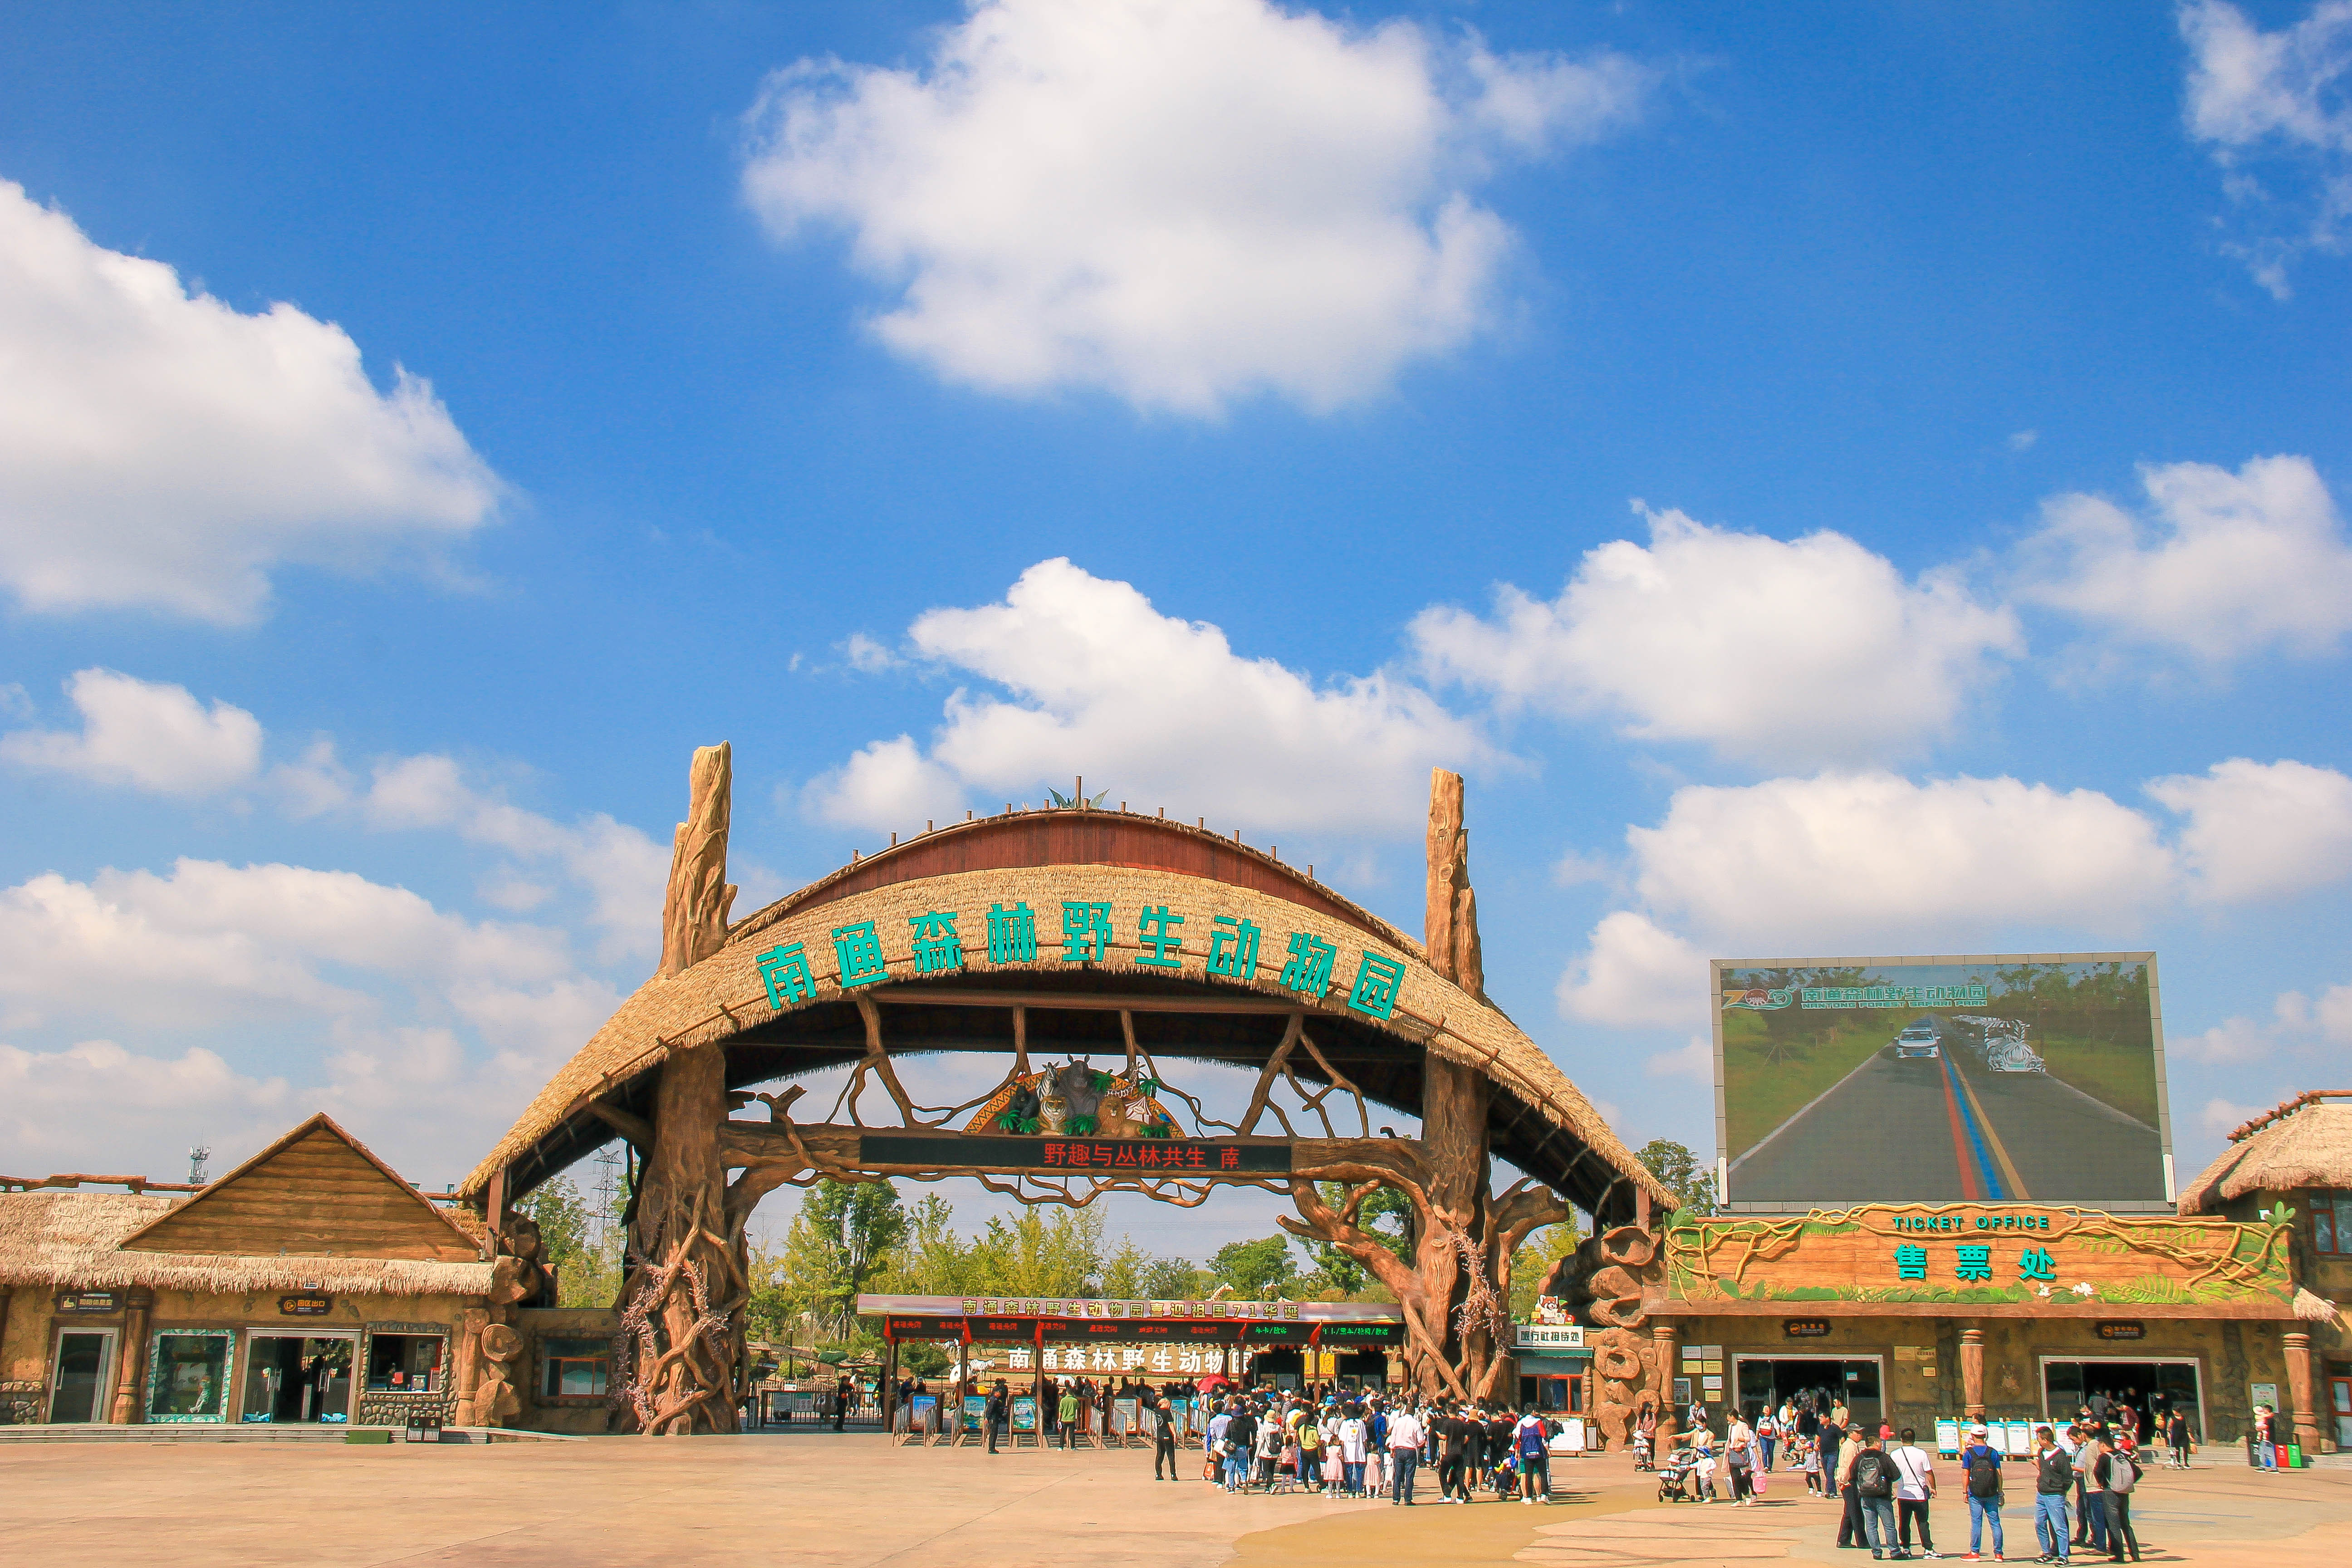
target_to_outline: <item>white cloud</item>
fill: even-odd
[[[958,690],[947,703],[947,722],[926,755],[909,736],[871,744],[809,789],[809,807],[824,820],[896,829],[950,812],[966,791],[994,803],[1080,773],[1119,796],[1263,830],[1394,828],[1421,820],[1431,765],[1476,763],[1491,753],[1477,731],[1418,689],[1379,674],[1321,686],[1272,660],[1238,657],[1217,626],[1162,616],[1131,584],[1096,578],[1061,558],[1030,567],[998,605],[926,612],[908,633],[919,655],[1010,689],[1013,700]]]
[[[2038,443],[2039,434],[2037,429],[2028,428],[2011,433],[2007,438],[2006,444],[2010,451],[2021,453],[2030,450]]]
[[[2339,984],[2332,987],[2323,994],[2315,1007],[2314,1016],[2323,1039],[2329,1046],[2352,1047],[2352,985]]]
[[[408,892],[350,875],[281,865],[243,867],[182,859],[169,876],[104,871],[86,885],[47,875],[0,893],[0,1027],[77,1032],[103,1018],[129,1024],[163,1041],[136,1055],[101,1039],[50,1050],[0,1047],[0,1137],[22,1121],[10,1143],[56,1163],[169,1175],[182,1148],[202,1137],[214,1144],[219,1171],[313,1110],[327,1109],[413,1178],[443,1182],[463,1172],[559,1064],[590,1037],[622,1000],[613,985],[572,968],[561,934],[542,928],[464,921]],[[274,1064],[265,1077],[187,1037],[209,1034]]]
[[[304,817],[351,809],[367,826],[380,831],[439,830],[455,832],[464,841],[497,847],[527,862],[553,863],[591,897],[591,918],[605,931],[608,955],[640,952],[656,947],[671,852],[638,829],[601,813],[584,815],[570,826],[517,805],[468,782],[461,763],[446,754],[424,753],[379,759],[363,790],[340,761],[331,739],[314,741],[299,763],[279,765],[269,775],[290,814]],[[485,884],[485,897],[497,907],[516,910],[536,907],[547,891],[507,868]]]
[[[976,0],[965,20],[937,31],[927,59],[912,69],[805,60],[770,78],[751,116],[746,198],[780,237],[816,226],[846,231],[855,265],[895,290],[874,328],[886,344],[952,381],[1012,394],[1075,386],[1102,388],[1139,406],[1210,416],[1233,398],[1268,391],[1320,411],[1379,392],[1403,363],[1456,346],[1488,324],[1512,230],[1470,195],[1497,163],[1593,139],[1635,117],[1653,74],[1620,56],[1496,55],[1397,19],[1369,29],[1254,0]]]
[[[2282,456],[2250,460],[2234,475],[2217,466],[2195,463],[2146,466],[2140,471],[2148,513],[2138,518],[2102,497],[2069,493],[2044,502],[2042,529],[2024,546],[2020,596],[2075,615],[2122,643],[2168,650],[2216,666],[2265,650],[2315,656],[2334,649],[2352,625],[2352,550],[2327,488],[2307,458]]]
[[[27,692],[20,682],[0,683],[0,717],[14,719],[28,719],[34,716],[35,709]]]
[[[1973,602],[1955,574],[1937,571],[1908,583],[1891,563],[1843,535],[1823,530],[1791,542],[1708,527],[1672,510],[1649,513],[1651,545],[1619,540],[1590,552],[1558,599],[1547,603],[1504,585],[1491,621],[1454,607],[1432,607],[1413,622],[1412,637],[1432,670],[1514,703],[1618,715],[1627,734],[1641,740],[1702,742],[1728,755],[1799,764],[1867,760],[1910,750],[1952,728],[1970,693],[1992,676],[1998,657],[2022,651],[2013,616]]]
[[[1761,957],[1789,951],[1904,951],[1895,943],[1929,942],[1934,951],[1996,951],[2000,934],[2026,927],[2116,934],[2126,931],[2175,889],[2175,858],[2148,818],[2093,790],[2062,791],[2010,778],[1958,778],[1916,783],[1882,771],[1772,780],[1745,787],[1689,786],[1676,792],[1660,826],[1628,829],[1639,892],[1651,911]]]
[[[2246,262],[2257,281],[2282,300],[2289,296],[2286,267],[2303,249],[2341,250],[2344,222],[2352,210],[2352,110],[2344,88],[2352,67],[2352,5],[2344,0],[2322,0],[2302,22],[2268,33],[2225,0],[2191,0],[2179,8],[2179,24],[2192,56],[2186,79],[2185,110],[2189,130],[2225,171],[2224,190],[2258,227],[2246,238],[2230,242],[2224,249]],[[2243,171],[2263,154],[2312,184],[2312,194],[2275,214],[2263,211],[2273,202],[2271,193]]]
[[[144,870],[103,870],[85,884],[48,872],[0,892],[0,1003],[7,1027],[23,1027],[51,1018],[105,1016],[147,1026],[204,1028],[256,1017],[353,1014],[372,1007],[366,984],[387,980],[410,986],[548,984],[567,975],[570,967],[560,934],[539,928],[468,921],[439,911],[408,890],[373,883],[356,875],[277,864],[241,867],[183,858],[167,878]]]
[[[244,784],[258,772],[263,730],[251,713],[215,699],[209,710],[182,686],[145,681],[95,667],[77,672],[65,687],[82,718],[83,732],[21,731],[0,737],[0,758],[18,765],[63,772],[100,783],[127,784],[163,795],[197,795]]]
[[[1593,929],[1586,953],[1561,976],[1555,994],[1565,1017],[1618,1026],[1686,1025],[1705,1017],[1708,1000],[1708,958],[1685,940],[1636,911],[1620,910],[1606,915]]]
[[[852,668],[863,673],[879,673],[897,667],[903,662],[887,647],[865,633],[853,633],[840,647],[840,650]]]
[[[2192,898],[2246,902],[2298,893],[2352,877],[2352,779],[2294,762],[2260,764],[2238,758],[2199,774],[2152,780],[2148,793],[2189,819],[2171,843],[2154,818],[2095,791],[1970,777],[1916,782],[1880,771],[1677,789],[1658,826],[1628,828],[1632,889],[1641,908],[1605,915],[1558,984],[1565,1016],[1616,1025],[1685,1024],[1706,993],[1706,958],[1913,952],[2000,952],[2047,942],[2143,940],[2147,921]],[[2294,993],[2280,998],[2273,1025],[2234,1019],[2181,1043],[2184,1054],[2218,1061],[2245,1059],[2284,1035],[2308,1034],[2314,1006]],[[2330,990],[2315,1008],[2321,1026],[2352,1044],[2352,985]]]
[[[903,734],[894,739],[874,742],[858,750],[844,766],[810,783],[803,795],[811,813],[828,822],[893,831],[908,828],[918,821],[953,817],[962,808],[963,786],[952,772],[925,756],[911,736]]]
[[[0,1140],[9,1150],[10,1173],[28,1176],[68,1170],[150,1175],[162,1180],[184,1179],[184,1171],[171,1163],[179,1151],[202,1140],[218,1140],[224,1147],[256,1144],[301,1116],[282,1076],[258,1079],[236,1072],[216,1052],[191,1046],[175,1058],[139,1055],[110,1040],[93,1039],[54,1051],[30,1051],[0,1043]]]
[[[2237,1128],[2255,1117],[2272,1110],[2273,1106],[2241,1104],[2218,1097],[2208,1100],[2199,1114],[2200,1128],[2210,1140],[2218,1142]]]
[[[49,613],[107,606],[158,609],[216,624],[248,624],[266,609],[272,569],[289,563],[359,571],[461,538],[489,518],[501,489],[423,381],[397,368],[393,391],[381,395],[362,373],[359,349],[342,331],[282,302],[253,316],[184,289],[171,267],[97,247],[65,215],[38,206],[16,184],[0,181],[0,582],[27,608]]]
[[[2147,793],[2169,809],[2189,818],[2179,836],[2180,847],[2206,897],[2223,901],[2261,900],[2324,887],[2352,874],[2352,779],[2338,772],[2286,760],[2264,765],[2242,757],[2217,763],[2204,775],[2178,775],[2152,781]]]
[[[1711,1088],[1714,1083],[1714,1063],[1712,1042],[1706,1036],[1692,1036],[1683,1047],[1651,1054],[1644,1064],[1645,1076],[1656,1078],[1686,1078]],[[1703,964],[1700,972],[1703,978],[1706,972]]]

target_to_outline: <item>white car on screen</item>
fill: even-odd
[[[1939,1058],[1941,1031],[1933,1019],[1922,1018],[1905,1027],[1894,1041],[1895,1055],[1898,1059],[1911,1057]]]

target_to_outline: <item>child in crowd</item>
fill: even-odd
[[[1800,1462],[1805,1474],[1808,1494],[1817,1497],[1823,1495],[1823,1480],[1821,1445],[1818,1437],[1800,1437],[1795,1440],[1801,1451]]]

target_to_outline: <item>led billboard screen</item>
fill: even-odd
[[[2161,1029],[2153,953],[1716,961],[1712,966],[1718,1157],[1726,1201],[1738,1210],[1791,1210],[1865,1203],[2031,1202],[2149,1209],[2167,1208],[2173,1194]]]

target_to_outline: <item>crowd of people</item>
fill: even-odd
[[[1942,1557],[1934,1543],[1931,1506],[1939,1493],[1935,1453],[1918,1444],[1916,1429],[1856,1420],[1843,1402],[1825,1396],[1729,1417],[1718,1447],[1703,1406],[1692,1406],[1689,1426],[1660,1461],[1675,1494],[1743,1505],[1764,1491],[1777,1460],[1805,1478],[1807,1494],[1842,1503],[1839,1549],[1868,1549],[1875,1561]],[[2153,1446],[2162,1446],[2168,1464],[2185,1468],[2195,1440],[2186,1411],[2168,1410],[2145,1446],[2136,1408],[2110,1400],[2103,1413],[2085,1404],[2074,1421],[2035,1427],[2033,1518],[2041,1563],[2067,1563],[2076,1547],[2119,1563],[2142,1559],[2129,1505]],[[1969,1562],[1980,1561],[1989,1533],[1993,1562],[2005,1562],[2003,1510],[2008,1482],[2004,1453],[1991,1445],[1989,1426],[1979,1422],[1969,1428],[1957,1462],[1969,1518]],[[1646,1463],[1659,1430],[1654,1411],[1645,1411],[1635,1436],[1636,1456]]]
[[[1394,1506],[1415,1506],[1424,1469],[1435,1476],[1438,1503],[1468,1504],[1486,1492],[1495,1500],[1540,1504],[1550,1497],[1549,1458],[1563,1425],[1537,1412],[1477,1402],[1447,1404],[1379,1392],[1332,1389],[1286,1391],[1268,1385],[1220,1397],[1202,1436],[1204,1479],[1220,1483],[1228,1493],[1297,1491],[1358,1498],[1385,1498]],[[1182,1479],[1177,1466],[1178,1424],[1173,1404],[1163,1396],[1149,1406],[1155,1443],[1155,1478]]]

